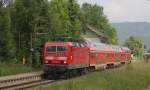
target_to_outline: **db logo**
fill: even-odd
[[[55,57],[54,56],[54,60],[57,60],[59,58]]]

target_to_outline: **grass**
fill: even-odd
[[[123,66],[123,67],[118,68],[109,70],[90,73],[87,75],[79,77],[74,79],[61,81],[60,82],[56,82],[50,85],[41,86],[33,89],[34,90],[143,90],[149,86],[150,84],[150,63],[139,62],[139,63],[132,64]]]
[[[0,76],[13,75],[21,73],[30,72],[35,70],[37,69],[32,68],[32,67],[19,64],[0,64]]]

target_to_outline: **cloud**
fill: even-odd
[[[148,0],[78,0],[79,2],[79,3],[83,4],[81,3],[86,2],[94,4],[102,5],[104,8],[104,12],[112,22],[116,22],[131,21],[143,22],[144,21],[150,22],[150,1]]]

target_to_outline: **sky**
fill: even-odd
[[[150,0],[79,0],[77,1],[81,4],[85,2],[93,4],[97,4],[103,6],[104,8],[104,12],[105,14],[111,22],[150,22]]]

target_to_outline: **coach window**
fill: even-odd
[[[122,54],[120,55],[124,57],[126,55]]]
[[[106,52],[105,57],[109,57],[109,53],[107,53]]]
[[[56,52],[56,46],[48,46],[46,50],[48,52]]]
[[[116,55],[113,53],[112,56],[113,57]]]

